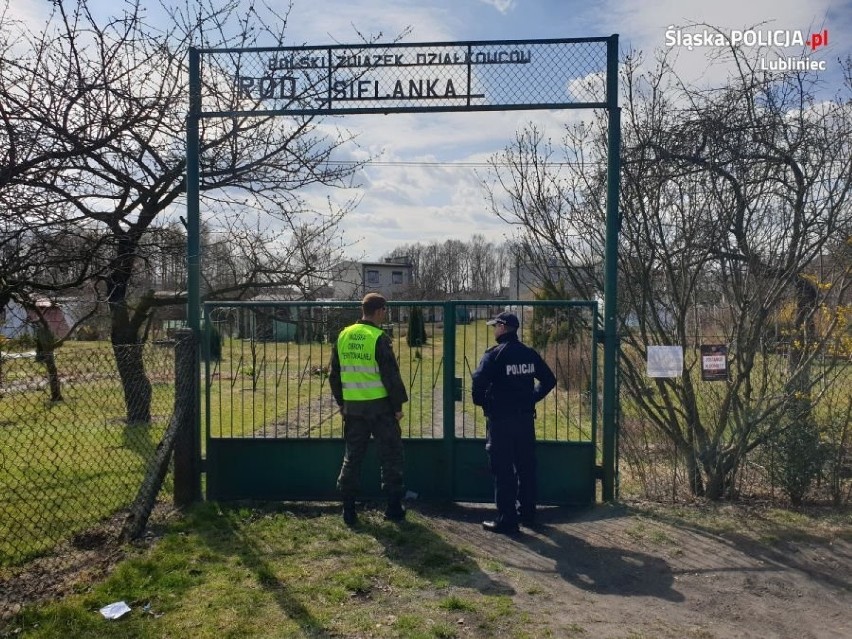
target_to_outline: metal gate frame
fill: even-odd
[[[436,502],[492,502],[493,486],[484,445],[484,419],[477,408],[473,417],[456,407],[459,402],[469,402],[469,377],[484,347],[494,344],[489,330],[479,339],[486,318],[505,307],[506,300],[457,301],[390,301],[391,309],[399,309],[398,316],[413,309],[441,309],[442,348],[436,355],[440,356],[441,386],[440,437],[404,437],[406,486],[421,500]],[[235,435],[232,426],[229,436],[211,434],[214,379],[232,379],[243,360],[234,367],[218,367],[205,355],[205,440],[207,456],[207,498],[215,500],[261,499],[266,500],[332,500],[340,497],[334,485],[344,449],[342,436],[304,435],[279,435],[275,426],[270,437],[264,422],[262,435],[243,430]],[[562,386],[563,398],[554,397],[539,406],[540,419],[547,419],[548,403],[552,404],[554,431],[536,442],[539,472],[539,503],[554,505],[590,505],[595,501],[595,479],[601,475],[598,458],[598,304],[592,301],[508,301],[517,305],[523,326],[534,326],[537,309],[557,315],[561,311],[584,313],[589,370],[588,388],[568,388],[566,381]],[[215,311],[225,308],[251,313],[260,310],[269,318],[278,313],[292,318],[292,310],[322,313],[332,308],[358,310],[358,302],[262,302],[204,303],[204,345],[210,345]],[[571,408],[560,417],[558,409],[572,406],[571,392],[582,391],[588,402],[588,435],[572,439],[570,429]],[[374,445],[364,465],[362,498],[380,499],[378,464]],[[312,336],[304,348],[317,349],[328,358],[336,336],[323,332],[324,341],[318,345]],[[398,360],[406,346],[400,332],[389,326]],[[281,414],[293,414],[284,400],[284,391],[277,388],[272,392],[282,398]],[[466,359],[471,343],[476,354],[476,362]],[[278,380],[287,376],[275,369],[270,377]],[[456,340],[457,328],[467,344],[460,346]],[[467,323],[476,331],[472,340],[468,339]],[[330,391],[320,385],[320,393],[330,400]],[[558,334],[558,319],[548,327]],[[291,337],[287,338],[287,361],[290,357]],[[564,436],[559,436],[560,420],[564,419]],[[252,348],[258,343],[252,327]],[[550,353],[560,361],[560,350]]]
[[[601,340],[603,344],[603,369],[602,498],[607,501],[615,500],[617,492],[617,468],[616,445],[619,400],[617,378],[619,343],[616,317],[619,216],[621,110],[618,104],[618,33],[608,37],[542,40],[485,41],[371,45],[335,45],[328,47],[283,47],[259,49],[202,49],[191,47],[189,51],[189,112],[187,118],[187,252],[188,326],[197,336],[201,329],[200,258],[200,121],[204,118],[219,118],[239,115],[313,115],[359,113],[447,112],[589,108],[607,109],[608,115],[606,238],[604,265],[604,307]],[[469,84],[473,49],[493,47],[585,45],[602,42],[606,48],[605,99],[592,102],[575,102],[536,100],[499,104],[475,103],[472,98],[481,99],[483,95],[471,95]],[[364,53],[412,48],[459,48],[467,51],[468,91],[465,103],[450,104],[435,102],[425,106],[378,104],[363,108],[351,101],[341,106],[332,101],[332,79],[337,68],[332,63],[332,52],[341,49]],[[318,71],[327,79],[328,94],[319,107],[281,109],[274,111],[204,111],[202,107],[201,61],[203,55],[219,54],[240,56],[254,52],[279,53],[292,56],[300,51],[327,51],[327,67]],[[196,385],[195,394],[197,456],[201,469],[201,389]],[[483,64],[503,63],[497,54],[489,61],[484,53]],[[207,466],[215,462],[208,452]],[[200,475],[195,485],[200,495]],[[234,76],[232,83],[236,86],[239,78]]]

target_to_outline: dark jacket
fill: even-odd
[[[498,344],[486,351],[472,377],[472,398],[474,404],[483,407],[485,414],[492,419],[534,413],[536,403],[545,397],[556,385],[556,379],[552,371],[536,351],[520,342],[516,332],[507,332],[497,338]]]
[[[390,338],[384,334],[377,340],[375,356],[383,384],[389,393],[387,398],[365,401],[343,401],[339,356],[336,343],[332,351],[330,367],[329,381],[335,401],[341,408],[344,415],[352,415],[367,416],[390,412],[394,413],[402,411],[402,405],[409,400],[399,369]],[[367,324],[376,327],[374,323],[361,319],[356,323]]]

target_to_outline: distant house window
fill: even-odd
[[[367,270],[366,275],[366,280],[368,285],[376,285],[380,284],[380,275],[378,270]]]
[[[392,274],[392,284],[402,284],[403,282],[403,273],[400,271],[393,271]]]

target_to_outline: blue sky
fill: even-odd
[[[567,0],[295,0],[287,31],[293,44],[321,45],[359,42],[356,31],[390,37],[411,27],[407,42],[557,38],[620,35],[621,50],[638,49],[653,58],[653,50],[665,47],[667,28],[707,23],[725,29],[745,29],[764,22],[763,29],[798,30],[808,33],[829,29],[829,45],[812,56],[827,61],[826,85],[836,82],[837,58],[852,54],[852,0],[663,0],[659,1],[609,0],[598,2]],[[362,202],[343,224],[354,256],[376,260],[402,243],[441,241],[452,238],[466,240],[475,232],[499,242],[513,231],[488,213],[483,192],[472,164],[482,163],[510,141],[517,129],[533,119],[556,140],[562,125],[588,111],[518,111],[484,114],[446,114],[364,115],[335,118],[332,124],[357,132],[361,149],[350,151],[357,156],[369,154],[383,163],[369,168],[359,177],[363,186],[356,192],[334,196],[341,201],[358,194]],[[713,81],[706,68],[713,48],[697,48],[691,51],[678,47],[677,68],[682,77],[695,82]],[[47,10],[47,0],[11,0],[13,12],[35,16]],[[320,206],[327,193],[311,194]],[[107,7],[112,3],[96,0],[92,3]]]
[[[611,0],[600,2],[565,0],[436,0],[406,1],[362,0],[355,2],[298,3],[290,21],[294,34],[299,33],[304,41],[320,43],[353,41],[351,23],[368,32],[396,33],[411,25],[410,42],[470,40],[525,39],[620,35],[621,49],[640,49],[650,56],[653,50],[665,46],[665,32],[671,24],[707,23],[727,29],[743,29],[766,21],[766,28],[815,31],[829,28],[830,44],[821,54],[837,68],[836,58],[852,53],[852,1],[750,0],[657,1]],[[477,231],[498,242],[513,231],[487,212],[483,194],[473,168],[453,166],[457,162],[481,162],[505,146],[519,126],[533,118],[557,139],[560,125],[584,112],[541,112],[527,111],[496,114],[463,114],[371,116],[352,117],[361,133],[360,141],[367,149],[389,161],[433,161],[449,163],[444,167],[384,166],[369,168],[361,205],[347,222],[350,238],[363,237],[357,248],[376,259],[402,242],[465,239]],[[678,70],[688,79],[705,80],[709,50],[678,51]]]

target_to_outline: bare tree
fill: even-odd
[[[54,156],[50,176],[29,175],[26,184],[74,207],[76,217],[92,225],[109,241],[110,257],[98,286],[111,315],[111,341],[124,388],[128,422],[147,422],[150,418],[151,389],[141,358],[140,342],[152,310],[166,300],[157,300],[150,289],[134,297],[134,287],[144,260],[146,232],[175,218],[185,198],[185,119],[188,108],[188,46],[247,47],[263,36],[266,45],[283,45],[286,15],[236,0],[221,3],[199,0],[167,8],[166,29],[148,24],[141,1],[122,5],[111,18],[99,19],[91,12],[86,0],[54,2],[54,13],[42,32],[20,32],[30,52],[16,59],[14,69],[55,102],[71,107],[44,115],[49,132],[66,145],[83,153]],[[323,262],[309,262],[309,245],[333,238],[345,207],[323,214],[308,210],[298,190],[311,185],[344,186],[358,166],[327,162],[349,139],[345,132],[331,138],[320,130],[312,117],[281,119],[245,117],[204,121],[201,132],[203,209],[231,232],[230,244],[246,249],[244,259],[228,285],[214,291],[211,279],[205,295],[212,297],[242,292],[253,286],[292,284],[302,286]]]
[[[474,234],[469,242],[467,251],[470,274],[469,278],[471,295],[482,298],[488,298],[500,293],[499,270],[499,250],[491,243],[486,241],[485,237],[479,234]]]
[[[802,74],[765,75],[737,48],[729,52],[739,73],[722,89],[703,90],[680,81],[664,56],[652,72],[640,72],[640,60],[628,56],[623,65],[624,111],[619,272],[619,313],[623,343],[621,365],[622,386],[635,406],[678,451],[687,466],[692,493],[717,499],[729,492],[745,455],[793,424],[806,422],[821,392],[811,371],[813,362],[838,325],[836,313],[815,329],[819,310],[849,286],[849,268],[835,270],[833,282],[817,281],[814,264],[838,231],[849,228],[852,169],[852,105],[847,94],[822,102],[813,95],[814,79]],[[590,299],[603,290],[602,268],[605,226],[605,119],[569,128],[559,150],[534,127],[527,127],[493,163],[490,177],[485,181],[495,214],[519,228],[518,246],[523,259],[533,266],[543,282],[553,281],[552,261],[559,264],[558,276],[569,279],[574,289]],[[699,359],[688,354],[683,375],[670,379],[649,379],[643,370],[648,345],[673,344],[696,347],[698,301],[717,306],[716,338],[731,346],[731,379],[727,384],[700,388]],[[796,309],[787,368],[779,371],[778,353],[766,341],[768,326],[791,299]],[[819,381],[831,382],[831,373],[824,370]]]
[[[393,250],[390,256],[405,256],[411,261],[413,268],[414,284],[411,294],[420,299],[443,299],[449,297],[465,295],[487,298],[499,294],[502,282],[503,273],[500,269],[506,254],[505,248],[495,246],[479,234],[474,234],[469,241],[449,240],[442,243],[403,245]]]
[[[99,270],[100,266],[96,258],[102,242],[82,217],[77,215],[63,198],[57,197],[44,187],[53,183],[61,163],[95,149],[102,149],[115,139],[115,133],[102,129],[85,138],[72,124],[80,105],[90,100],[91,86],[77,83],[69,75],[57,69],[50,83],[45,83],[35,61],[44,53],[43,48],[31,47],[25,26],[9,18],[8,5],[4,3],[0,11],[0,309],[13,299],[25,305],[39,295],[46,296],[75,288]]]

